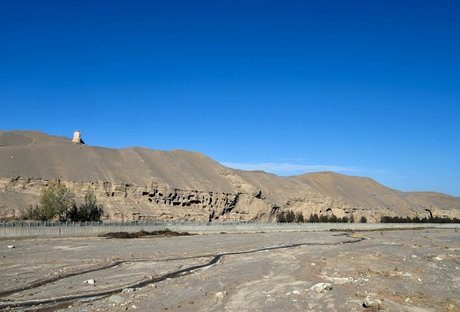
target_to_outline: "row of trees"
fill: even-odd
[[[286,223],[301,223],[305,222],[316,223],[356,223],[353,214],[349,218],[345,216],[341,218],[339,218],[333,214],[327,215],[310,214],[308,219],[304,218],[303,214],[300,212],[295,213],[291,210],[287,211],[283,211],[279,213],[277,218],[277,222]],[[380,222],[383,223],[460,223],[460,219],[454,217],[454,218],[434,216],[430,218],[425,217],[423,218],[416,217],[412,218],[408,216],[404,217],[394,216],[395,217],[387,216],[382,216]],[[366,217],[362,216],[359,221],[361,223],[367,223]]]
[[[289,211],[281,211],[277,217],[277,222],[285,222],[289,223],[296,222],[305,222],[305,220],[303,214],[300,212],[295,213],[291,210]]]
[[[42,190],[40,201],[41,206],[35,205],[36,206],[30,205],[27,210],[22,213],[20,217],[23,220],[38,220],[45,221],[49,220],[70,221],[80,222],[91,221],[100,221],[103,214],[103,209],[101,205],[97,205],[97,200],[93,190],[89,188],[86,192],[84,198],[84,203],[77,207],[74,197],[75,197],[74,193],[63,184],[54,182],[52,182]]]
[[[322,214],[318,216],[318,213],[310,214],[310,217],[306,220],[301,212],[294,213],[291,209],[287,211],[283,211],[278,214],[277,218],[277,222],[286,223],[291,223],[295,222],[300,223],[306,222],[315,223],[321,222],[322,223],[356,223],[353,214],[349,218],[345,216],[341,218],[339,218],[333,214],[329,215],[324,215]],[[367,223],[367,220],[363,215],[359,221],[361,223]]]
[[[382,216],[380,222],[383,223],[460,223],[460,219],[456,218],[450,218],[446,217],[442,218],[438,216],[434,216],[431,218],[426,218],[428,217],[421,218],[417,217],[411,218],[408,216],[404,218],[403,217],[395,216],[394,217],[388,216]]]

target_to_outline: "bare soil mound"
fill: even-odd
[[[115,239],[129,239],[136,238],[159,237],[167,237],[182,236],[186,236],[191,235],[187,232],[179,232],[167,230],[163,230],[159,231],[148,231],[130,232],[132,233],[126,232],[110,232],[100,236],[103,237]]]

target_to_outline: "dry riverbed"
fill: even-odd
[[[27,311],[289,311],[460,311],[460,231],[446,229],[424,229],[420,230],[356,232],[282,232],[196,235],[172,237],[153,237],[129,239],[85,238],[32,238],[0,240],[0,310]]]

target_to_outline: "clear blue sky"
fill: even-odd
[[[250,1],[64,1],[2,0],[0,4],[0,130],[39,130],[54,135],[72,136],[74,130],[80,130],[87,144],[115,148],[139,146],[162,150],[181,149],[201,152],[227,166],[246,169],[258,169],[282,175],[294,175],[306,172],[330,170],[345,174],[370,177],[390,187],[403,191],[438,191],[460,197],[460,1],[389,0],[381,1]]]

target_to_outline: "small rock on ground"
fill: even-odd
[[[319,283],[314,285],[309,289],[312,290],[313,290],[319,293],[326,292],[330,290],[332,290],[332,284],[330,283]]]

